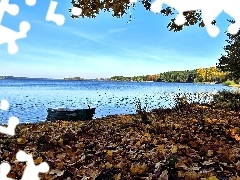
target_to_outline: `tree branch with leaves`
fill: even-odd
[[[107,12],[105,11],[109,12],[111,11],[113,12],[112,16],[117,18],[121,18],[125,15],[126,15],[128,11],[131,7],[135,10],[136,6],[136,3],[132,3],[131,4],[129,0],[72,0],[71,4],[72,2],[73,7],[77,7],[82,9],[82,13],[78,16],[72,15],[71,16],[73,19],[82,17],[83,18],[87,17],[90,18],[96,18],[100,11]],[[176,18],[172,18],[169,23],[168,22],[167,28],[171,31],[177,32],[183,30],[183,27],[188,26],[194,25],[198,24],[199,27],[205,27],[205,25],[202,19],[200,10],[195,10],[197,11],[188,11],[183,13],[185,17],[186,21],[184,24],[179,26],[174,23],[175,19]],[[177,13],[175,9],[171,7],[166,7],[161,10],[160,14],[164,15],[165,16],[173,15]],[[151,0],[142,0],[138,2],[141,3],[147,11],[151,11]],[[215,19],[212,23],[212,24],[216,25],[216,23]],[[130,22],[132,18],[130,13],[130,15]],[[69,12],[71,12],[71,9],[69,9]]]

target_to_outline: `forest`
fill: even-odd
[[[144,81],[163,82],[186,82],[191,83],[196,82],[194,83],[211,82],[222,83],[229,79],[227,75],[228,73],[222,71],[216,67],[211,67],[207,68],[200,68],[192,70],[178,71],[170,71],[152,75],[146,75],[129,77],[119,76],[114,76],[110,78],[110,80],[115,81],[136,81],[140,82]]]

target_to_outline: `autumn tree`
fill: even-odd
[[[199,68],[198,70],[197,68],[197,77],[195,78],[197,78],[199,82],[203,82],[205,79],[205,70],[203,68]]]
[[[224,50],[226,54],[221,56],[219,59],[219,64],[218,62],[217,67],[223,71],[228,73],[228,77],[236,82],[239,82],[240,78],[240,32],[238,32],[238,34],[233,35],[229,33],[226,33],[228,38],[226,41],[227,43],[227,45],[223,47]]]
[[[222,82],[226,80],[226,73],[222,71],[216,67],[211,67],[209,68],[198,68],[197,71],[197,75],[195,81],[196,82],[216,82],[214,81]]]
[[[118,18],[120,18],[127,14],[128,14],[130,8],[134,9],[136,8],[136,3],[130,3],[130,0],[72,0],[71,4],[72,2],[73,7],[77,7],[82,9],[82,12],[80,16],[71,15],[72,19],[77,18],[83,17],[82,18],[86,17],[91,18],[96,18],[100,11],[106,12],[106,11],[110,12],[111,11],[113,12],[112,16]],[[188,11],[183,13],[185,17],[186,21],[183,25],[179,26],[174,23],[175,19],[176,18],[172,18],[168,24],[167,27],[171,31],[177,32],[182,30],[184,26],[196,25],[197,24],[201,27],[205,27],[204,23],[201,16],[201,12],[200,10],[196,10],[194,11]],[[177,13],[175,9],[171,7],[167,7],[162,9],[160,13],[165,16],[167,16],[172,15]],[[137,4],[139,4],[143,5],[146,10],[150,12],[151,4],[151,0],[140,0]],[[212,23],[212,25],[216,23],[215,19]],[[130,15],[130,22],[132,18],[130,13]],[[71,12],[71,9],[69,9],[69,12]]]

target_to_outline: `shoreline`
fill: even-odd
[[[156,180],[163,174],[169,178],[179,180],[183,178],[192,179],[210,178],[232,177],[238,173],[238,166],[235,156],[231,156],[231,152],[237,152],[239,148],[238,129],[233,129],[240,124],[237,114],[219,109],[211,109],[205,106],[196,105],[181,111],[182,112],[170,109],[153,111],[148,117],[150,121],[144,121],[137,115],[120,115],[95,121],[80,121],[76,122],[64,121],[59,121],[35,124],[22,124],[17,126],[15,136],[10,137],[6,135],[0,134],[1,145],[4,152],[1,156],[1,160],[9,162],[12,170],[9,177],[19,180],[26,164],[15,162],[15,153],[20,149],[32,154],[36,165],[42,162],[48,162],[50,169],[48,173],[40,173],[39,177],[43,180],[56,179],[80,179],[90,177],[90,179],[102,179],[106,178],[121,179],[140,179],[144,177]],[[220,163],[224,165],[221,172],[215,166]],[[211,170],[210,174],[201,170],[206,168]],[[204,121],[200,118],[203,111],[205,116]]]

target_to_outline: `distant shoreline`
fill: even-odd
[[[220,84],[222,83],[212,82],[191,82],[193,81],[189,82],[185,82],[173,81],[169,82],[171,81],[133,81],[119,80],[115,80],[104,78],[106,79],[97,79],[99,78],[93,79],[85,79],[81,78],[83,79],[66,78],[59,79],[49,78],[38,78],[22,77],[6,76],[0,76],[0,80],[55,80],[72,81],[103,81],[120,82],[149,82],[149,83],[153,82],[157,82],[157,83],[161,82],[168,83],[186,83],[203,84]]]
[[[0,80],[26,80],[33,79],[48,80],[55,80],[52,78],[35,78],[25,77],[21,77],[7,76],[0,76]]]
[[[167,81],[136,81],[120,80],[113,80],[109,78],[100,78],[92,79],[76,78],[63,78],[59,79],[49,78],[38,78],[22,77],[6,76],[0,76],[0,80],[54,80],[59,81],[57,80],[68,81],[102,81],[119,82],[139,82],[157,83],[161,82],[168,83],[185,83],[202,84],[221,84],[223,83],[213,82],[196,82],[188,81],[184,82],[174,81],[173,82]]]

